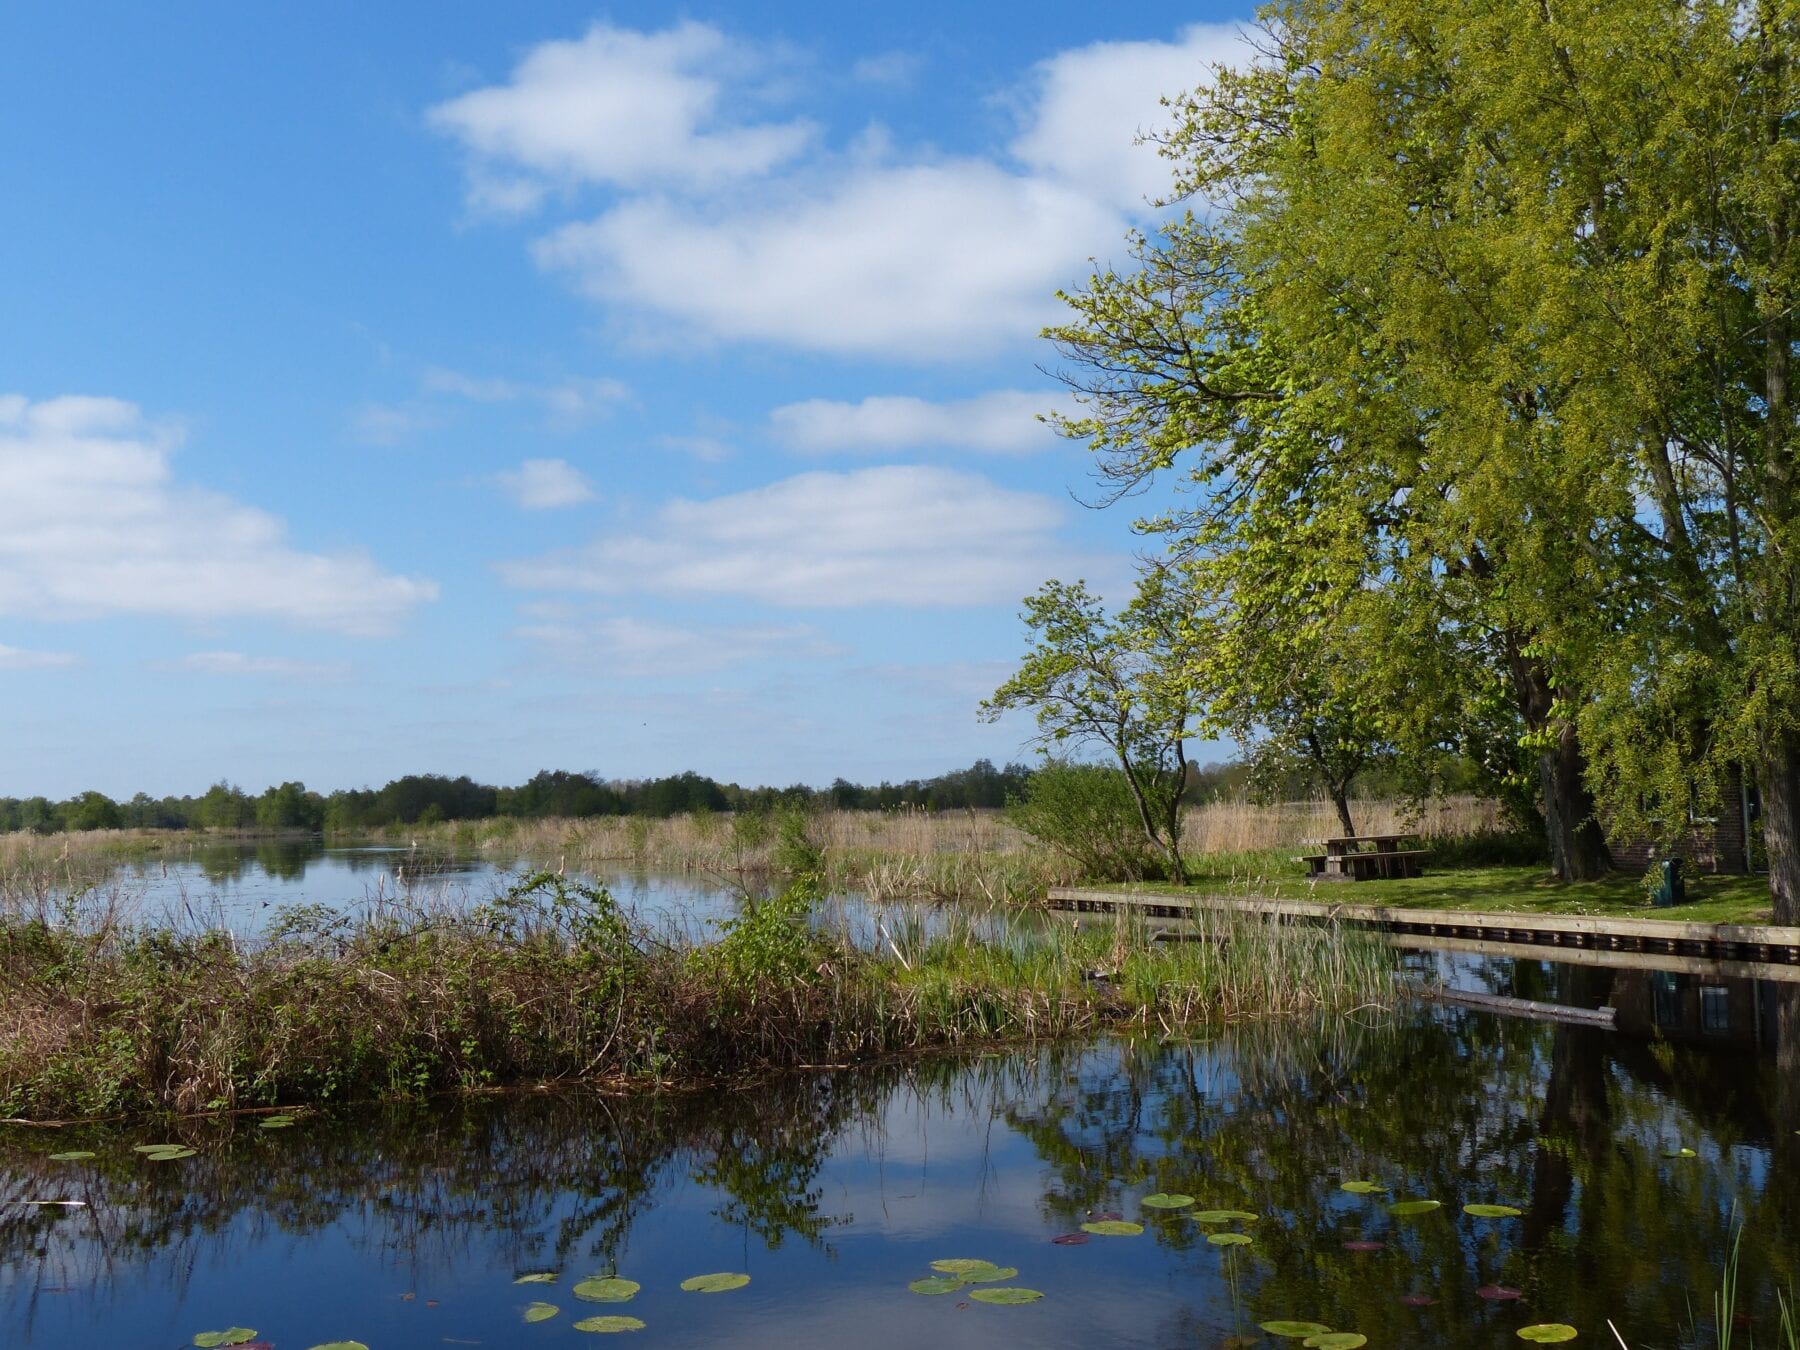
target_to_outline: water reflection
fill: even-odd
[[[246,1123],[184,1134],[201,1154],[181,1164],[145,1164],[125,1151],[137,1138],[0,1135],[0,1344],[177,1346],[210,1325],[255,1325],[282,1350],[352,1333],[378,1350],[466,1341],[512,1346],[525,1293],[584,1315],[566,1292],[573,1279],[613,1267],[646,1286],[630,1309],[669,1344],[1217,1345],[1274,1316],[1361,1330],[1373,1344],[1512,1345],[1527,1322],[1565,1320],[1602,1339],[1610,1317],[1635,1345],[1689,1344],[1690,1307],[1706,1307],[1735,1212],[1747,1225],[1741,1306],[1771,1330],[1775,1294],[1800,1263],[1800,1120],[1793,1089],[1799,1019],[1788,985],[1775,1012],[1775,1052],[1437,1010],[1379,1025],[1241,1028],[1207,1042],[1113,1041],[626,1099],[538,1094],[443,1104],[265,1133]],[[904,1285],[940,1256],[978,1256],[1020,1268],[1018,1282],[1048,1294],[1033,1308],[993,1309],[907,1294]],[[1260,1214],[1250,1247],[1216,1249],[1189,1213],[1140,1211],[1138,1198],[1158,1189]],[[1115,1210],[1147,1223],[1145,1236],[1051,1245],[1093,1213]],[[1445,1208],[1406,1220],[1337,1183],[1363,1177]],[[673,1288],[683,1276],[743,1269],[754,1281],[742,1294],[696,1299]],[[1475,1200],[1518,1205],[1521,1219],[1476,1220],[1460,1210]],[[514,1288],[514,1275],[539,1268],[565,1272],[559,1286]],[[51,1164],[41,1155],[72,1146],[98,1150],[95,1163]],[[8,1202],[63,1197],[88,1200],[87,1209],[42,1211]],[[1516,1302],[1478,1297],[1484,1284],[1519,1289]],[[1573,990],[1625,1006],[1624,990]],[[1616,980],[1614,972],[1581,971],[1576,982]]]

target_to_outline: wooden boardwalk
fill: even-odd
[[[1200,913],[1242,913],[1305,922],[1337,922],[1378,929],[1396,946],[1464,950],[1586,964],[1694,971],[1710,970],[1746,978],[1800,982],[1800,928],[1698,923],[1680,920],[1428,909],[1297,900],[1262,899],[1060,887],[1049,890],[1049,908],[1079,914],[1127,914],[1162,923],[1193,922]]]

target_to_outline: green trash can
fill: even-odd
[[[1682,871],[1682,858],[1670,858],[1652,864],[1652,881],[1651,894],[1654,905],[1658,907],[1668,907],[1684,903],[1687,899]]]

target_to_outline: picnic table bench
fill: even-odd
[[[1307,863],[1310,877],[1317,880],[1342,880],[1357,881],[1375,878],[1402,878],[1420,876],[1427,850],[1400,846],[1415,837],[1408,833],[1332,837],[1322,841],[1323,853],[1301,855],[1299,860]]]

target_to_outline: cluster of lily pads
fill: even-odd
[[[268,1343],[256,1341],[257,1332],[247,1328],[235,1327],[226,1330],[200,1333],[193,1338],[192,1345],[203,1350],[216,1350],[220,1347],[233,1347],[239,1350],[254,1350]],[[365,1344],[357,1341],[335,1341],[314,1346],[310,1350],[370,1350]]]
[[[947,1258],[931,1262],[931,1268],[940,1273],[912,1281],[908,1286],[909,1291],[922,1295],[939,1296],[958,1292],[971,1285],[991,1285],[999,1287],[972,1288],[967,1296],[973,1301],[999,1306],[1018,1306],[1036,1302],[1043,1298],[1042,1291],[1018,1286],[1002,1286],[1000,1282],[1016,1278],[1019,1272],[1015,1267],[1002,1267],[985,1259]]]
[[[131,1149],[146,1161],[175,1161],[197,1156],[197,1150],[181,1143],[135,1144]],[[300,1117],[289,1113],[278,1113],[261,1118],[259,1129],[270,1131],[293,1127]],[[46,1155],[50,1162],[75,1162],[95,1159],[99,1155],[93,1150],[68,1150]],[[216,1342],[220,1346],[246,1344],[247,1341]]]
[[[575,1283],[570,1290],[573,1297],[583,1302],[609,1304],[629,1302],[643,1288],[638,1282],[610,1274],[592,1276]],[[717,1272],[690,1277],[682,1281],[679,1287],[685,1292],[709,1294],[727,1292],[745,1287],[751,1280],[750,1275],[734,1272]],[[602,1314],[583,1318],[571,1324],[576,1330],[589,1333],[612,1334],[644,1330],[646,1322],[627,1314]],[[535,1300],[526,1307],[522,1319],[528,1324],[545,1322],[560,1316],[561,1310],[557,1305]],[[552,1285],[560,1278],[556,1272],[534,1272],[519,1276],[514,1283],[520,1285]]]

